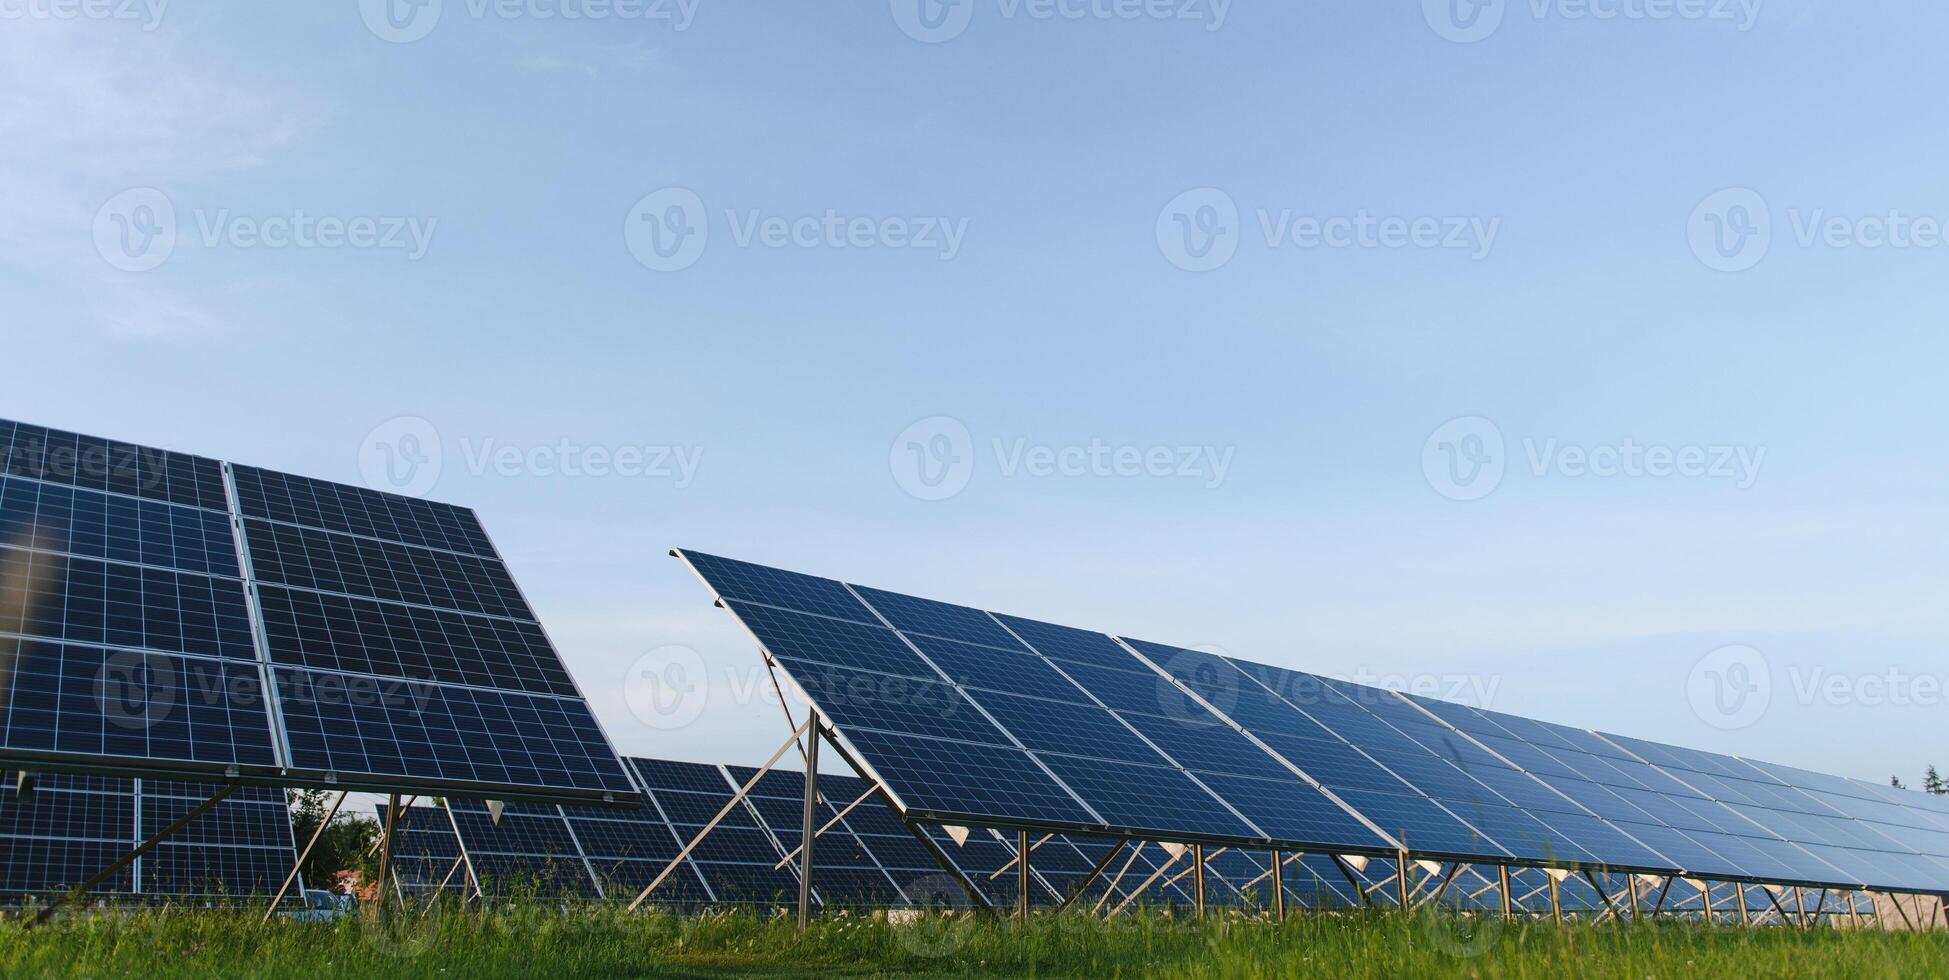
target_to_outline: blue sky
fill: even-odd
[[[376,448],[415,434],[433,496],[478,508],[623,751],[755,764],[784,736],[775,705],[745,697],[756,653],[666,549],[676,545],[1339,676],[1411,683],[1519,713],[1868,778],[1919,777],[1945,704],[1941,367],[1949,295],[1942,9],[1926,5],[1529,0],[1482,7],[1478,41],[1441,2],[1139,4],[965,0],[930,34],[904,5],[449,0],[386,20],[380,4],[167,3],[155,20],[56,17],[47,0],[0,4],[0,236],[8,364],[0,415],[347,481],[384,480]],[[631,710],[632,675],[691,650],[712,681],[700,716],[674,728]],[[565,476],[594,449],[612,472]]]

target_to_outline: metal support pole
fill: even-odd
[[[1367,889],[1354,874],[1352,870],[1343,858],[1336,854],[1332,858],[1337,869],[1354,889],[1363,907],[1371,908],[1373,903],[1372,896],[1368,893]]]
[[[1429,898],[1425,900],[1423,904],[1432,908],[1438,908],[1442,898],[1461,870],[1465,865],[1459,862],[1451,862],[1440,883]]]
[[[1641,900],[1638,876],[1634,874],[1627,874],[1628,897],[1630,905],[1631,921],[1636,924],[1641,921]]]
[[[1398,907],[1404,912],[1410,910],[1412,889],[1408,876],[1411,867],[1408,852],[1404,849],[1398,849],[1396,857],[1396,894]]]
[[[1751,922],[1749,905],[1746,892],[1746,885],[1742,883],[1735,883],[1735,892],[1737,900],[1737,906],[1739,921],[1742,926],[1750,926]]]
[[[1501,914],[1505,919],[1513,917],[1514,907],[1511,878],[1509,866],[1505,864],[1498,866],[1498,878],[1501,895],[1500,896]]]
[[[23,931],[33,928],[53,917],[55,910],[93,891],[97,885],[114,877],[116,872],[134,863],[136,858],[155,850],[156,846],[193,822],[237,790],[237,783],[230,783],[171,824],[165,827],[105,868],[93,877],[58,896],[22,927]]]
[[[813,719],[808,719],[738,791],[708,823],[696,834],[643,890],[628,907],[628,911],[635,912],[667,877],[675,871],[725,817],[738,807],[757,784],[787,752],[799,745],[799,737],[813,726]]]
[[[400,794],[394,793],[389,796],[388,818],[382,830],[382,838],[380,842],[380,861],[378,870],[379,886],[376,893],[379,915],[383,918],[387,913],[388,903],[385,896],[385,887],[390,875],[393,845],[396,827],[400,817]]]
[[[1861,924],[1859,919],[1859,915],[1856,892],[1850,891],[1847,896],[1849,919],[1850,928],[1859,928]]]
[[[1715,914],[1709,880],[1699,879],[1699,889],[1703,905],[1705,924],[1710,925],[1715,924]]]
[[[1097,902],[1093,908],[1092,912],[1101,912],[1103,908],[1117,893],[1123,879],[1142,852],[1147,842],[1140,842],[1137,847],[1132,849],[1129,856],[1109,884],[1104,895]],[[1147,885],[1154,877],[1145,881]]]
[[[1896,893],[1888,893],[1889,900],[1896,908],[1904,923],[1910,931],[1915,931],[1915,924],[1901,900],[1901,896]]]
[[[1559,880],[1550,869],[1544,869],[1546,878],[1553,921],[1560,926],[1564,923],[1564,917],[1561,901]]]
[[[1582,874],[1600,898],[1610,915],[1621,920],[1622,916],[1610,895],[1593,872],[1587,869]]]
[[[815,832],[814,838],[821,836],[868,799],[881,792],[881,788],[876,783],[863,794],[832,817]],[[781,870],[789,865],[799,855],[799,848],[794,848],[774,865],[774,870]]]
[[[349,796],[349,792],[341,792],[314,831],[303,850],[299,854],[288,875],[270,903],[260,922],[268,922],[275,913],[291,886],[299,876],[301,866],[312,851],[324,832],[335,818],[340,808]]]
[[[1674,878],[1670,877],[1666,877],[1660,889],[1657,901],[1652,911],[1654,917],[1663,909],[1673,882]]]
[[[1031,851],[1028,831],[1018,831],[1017,839],[1018,881],[1017,911],[1020,922],[1026,927],[1030,918],[1032,890]]]
[[[1056,912],[1061,912],[1072,904],[1100,879],[1110,863],[1120,854],[1129,843],[1127,839],[1119,839],[1115,847],[1105,854],[1071,895],[1064,898],[1056,908]]]
[[[1803,928],[1811,929],[1812,925],[1808,919],[1805,906],[1803,889],[1799,886],[1794,886],[1795,903]]]
[[[1194,902],[1197,915],[1202,918],[1206,913],[1206,859],[1203,845],[1192,845],[1194,873]]]
[[[1188,851],[1181,851],[1164,862],[1127,897],[1110,911],[1112,915],[1120,913],[1126,908],[1137,901],[1145,891],[1188,853]],[[1110,896],[1106,895],[1104,901],[1108,900]]]
[[[1286,917],[1283,865],[1284,859],[1280,850],[1274,848],[1271,852],[1271,884],[1273,895],[1272,907],[1276,921],[1283,922]]]
[[[810,710],[808,722],[810,727],[807,737],[802,829],[800,858],[801,866],[797,911],[798,929],[802,932],[809,926],[811,914],[812,884],[818,797],[817,774],[821,738],[817,710]]]

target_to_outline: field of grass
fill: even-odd
[[[1949,934],[1806,931],[1666,923],[1604,926],[1461,920],[1450,916],[1300,915],[1282,924],[1222,915],[1203,923],[1152,912],[1105,922],[1080,915],[1038,917],[1028,929],[1002,921],[939,917],[901,925],[870,916],[825,918],[802,936],[791,921],[731,913],[689,918],[658,914],[630,915],[611,908],[548,909],[531,907],[395,918],[389,927],[364,919],[329,924],[257,923],[255,915],[217,912],[94,913],[23,933],[18,917],[0,923],[0,977],[135,977],[139,978],[350,975],[379,980],[419,978],[670,977],[786,976],[811,977],[1085,976],[1090,977],[1620,977],[1949,977]]]

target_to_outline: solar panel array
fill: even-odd
[[[17,901],[29,895],[48,895],[66,891],[93,876],[143,840],[208,799],[219,787],[144,779],[59,775],[39,776],[32,791],[22,796],[11,789],[13,774],[2,774],[10,788],[0,795],[0,900]],[[290,812],[281,790],[244,786],[115,876],[100,889],[117,895],[162,899],[216,898],[268,894],[276,890],[295,861]]]
[[[473,879],[463,864],[458,841],[451,819],[442,805],[409,805],[400,808],[398,825],[394,827],[392,871],[396,886],[403,893],[415,894],[441,890],[454,894],[471,891]],[[391,812],[389,806],[381,802],[374,810],[383,827]]]
[[[506,798],[597,800],[628,796],[634,790],[592,714],[475,515],[462,508],[0,420],[0,758],[24,768],[116,774],[139,770],[190,778],[209,777],[347,789],[468,791]]]
[[[405,892],[425,893],[442,884],[452,893],[471,887],[466,869],[457,870],[462,841],[488,895],[633,898],[727,806],[756,769],[634,758],[625,760],[646,791],[640,810],[511,804],[496,826],[482,803],[449,799],[454,816],[430,805],[405,808],[393,851],[398,886]],[[876,797],[854,806],[869,784],[853,776],[822,773],[819,825],[825,828],[815,845],[814,902],[831,908],[966,905],[960,884]],[[676,906],[789,904],[797,899],[803,774],[777,768],[766,775],[656,890],[655,902]],[[1169,855],[1158,846],[1132,843],[1078,901],[1191,906],[1189,854]],[[994,906],[1011,906],[1018,896],[1014,838],[977,828],[958,841],[941,826],[922,826],[921,830]],[[1031,902],[1049,908],[1072,896],[1116,841],[1101,838],[1043,834],[1032,840]],[[1213,905],[1265,902],[1267,855],[1233,852],[1210,861],[1208,900]],[[1295,907],[1347,907],[1355,901],[1345,883],[1316,877],[1325,856],[1289,856],[1288,897]]]
[[[841,748],[877,776],[909,819],[1387,858],[1403,848],[1418,858],[1914,892],[1949,892],[1949,808],[1926,798],[1850,780],[1487,712],[1211,654],[1013,617],[692,552],[678,552],[828,721]]]

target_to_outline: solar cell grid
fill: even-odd
[[[470,511],[448,504],[377,492],[362,488],[239,465],[232,467],[241,512],[248,517],[396,541],[493,558],[496,552]]]
[[[875,673],[779,657],[779,663],[797,685],[829,719],[845,727],[871,728],[997,745],[1011,745],[1007,735],[988,721],[968,698],[945,682]],[[1003,696],[990,694],[984,701]]]
[[[0,444],[4,444],[4,473],[48,482],[218,510],[226,509],[220,464],[213,460],[25,424],[0,420]]]
[[[503,782],[504,796],[592,798],[632,792],[611,749],[472,512],[459,508],[0,421],[0,565],[26,596],[0,624],[0,654],[17,660],[0,693],[0,755],[45,767],[108,766],[186,775],[219,770],[248,779],[372,789],[473,788]],[[252,595],[265,599],[265,648],[261,650],[252,619]],[[283,665],[264,689],[264,660]],[[228,484],[234,480],[239,515],[234,518]]]
[[[1140,832],[1172,831],[1188,839],[1254,839],[1272,825],[1309,834],[1271,816],[1262,801],[1288,761],[1329,788],[1367,796],[1363,814],[1395,802],[1387,818],[1425,842],[1416,848],[1460,847],[1542,863],[1687,871],[1666,849],[1743,874],[1845,875],[1832,865],[1879,866],[1883,854],[1918,858],[1949,843],[1949,809],[1926,813],[1852,786],[1844,793],[1816,777],[1791,778],[1744,760],[1611,736],[1132,640],[1141,658],[1107,635],[696,555],[685,556],[775,657],[790,649],[788,674],[817,661],[932,680],[936,664],[983,709],[977,736],[893,705],[870,703],[854,718],[833,717],[841,735],[917,816],[979,817],[997,823],[1094,825],[1073,813],[1069,790],[1109,826]],[[1334,846],[1371,848],[1372,831],[1340,828]],[[1270,755],[1207,710],[1207,703],[1273,748]],[[740,599],[829,614],[845,623],[755,606]],[[995,738],[995,726],[1033,753],[1026,756]],[[1018,642],[1047,663],[1004,651]]]
[[[237,559],[226,515],[188,506],[173,505],[13,477],[0,477],[0,545],[102,560],[232,577],[238,577]]]
[[[24,796],[6,792],[0,799],[0,897],[63,891],[82,882],[133,848],[135,844],[206,800],[218,787],[121,778],[38,774],[33,792]],[[294,859],[289,809],[278,791],[235,792],[113,878],[101,890],[126,896],[217,897],[266,893],[277,888]],[[11,772],[0,776],[11,783]]]

